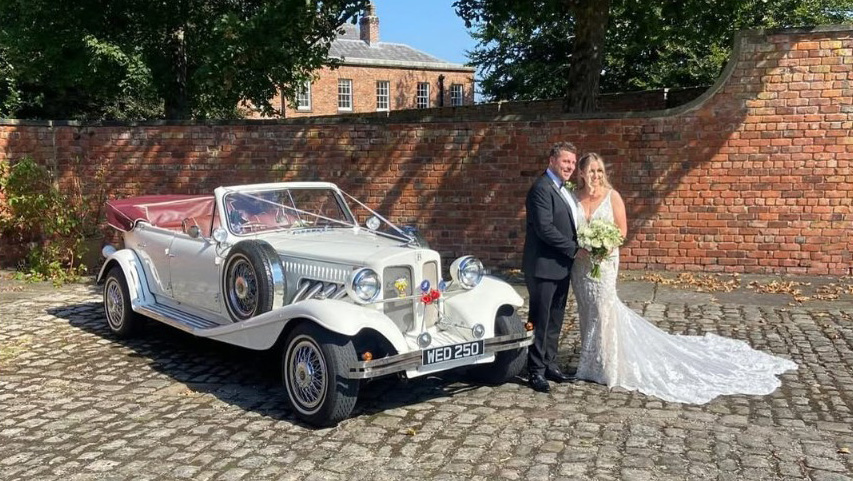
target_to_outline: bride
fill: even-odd
[[[765,395],[774,391],[781,384],[776,375],[798,367],[794,362],[754,350],[744,342],[711,334],[700,336],[670,335],[647,321],[620,301],[616,290],[619,256],[618,248],[601,264],[599,280],[590,278],[591,263],[588,256],[579,256],[573,266],[571,284],[575,292],[579,314],[581,341],[580,359],[576,377],[613,387],[635,390],[667,401],[702,404],[720,395],[735,394]],[[578,161],[578,185],[574,193],[578,208],[578,228],[582,229],[592,219],[603,219],[615,223],[625,237],[627,233],[626,209],[622,198],[609,184],[601,156],[589,152]]]

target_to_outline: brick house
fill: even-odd
[[[272,103],[279,106],[287,118],[450,106],[472,105],[474,101],[474,68],[443,61],[404,44],[381,42],[379,38],[379,19],[375,14],[375,6],[369,5],[367,12],[359,21],[359,26],[346,24],[343,32],[332,45],[328,56],[342,60],[342,65],[336,69],[322,68],[314,81],[306,85],[298,99],[298,108],[287,105],[279,95]]]

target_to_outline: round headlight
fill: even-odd
[[[374,231],[379,229],[380,225],[381,225],[380,222],[379,218],[375,216],[371,216],[366,222],[366,225],[369,229]]]
[[[471,289],[477,286],[482,280],[484,273],[483,263],[473,256],[464,256],[454,261],[451,266],[450,271],[454,281],[458,282],[464,289]]]
[[[352,280],[349,286],[350,293],[356,301],[366,303],[374,301],[380,293],[381,289],[381,282],[378,274],[371,269],[365,268],[355,272],[352,277]]]
[[[221,227],[217,227],[217,228],[213,230],[212,236],[214,240],[218,243],[220,243],[224,242],[227,238],[227,231]]]

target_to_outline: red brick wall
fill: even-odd
[[[853,124],[853,31],[844,26],[809,31],[753,32],[738,39],[735,57],[717,84],[693,103],[675,109],[648,113],[598,114],[584,118],[558,115],[504,115],[491,106],[393,113],[389,116],[369,114],[320,119],[184,125],[82,126],[33,124],[0,126],[0,161],[31,154],[45,163],[55,163],[62,176],[88,176],[73,159],[109,165],[111,190],[114,196],[154,193],[206,193],[217,185],[279,180],[331,180],[399,222],[416,221],[432,245],[447,258],[468,252],[482,257],[488,266],[519,267],[524,233],[524,198],[527,188],[546,165],[545,152],[554,141],[571,140],[585,150],[599,151],[608,160],[612,182],[622,193],[628,206],[630,235],[621,257],[623,268],[687,271],[848,275],[851,267],[853,207],[853,137],[848,136]]]
[[[450,84],[463,84],[463,105],[470,105],[474,104],[474,85],[473,72],[461,72],[354,66],[342,66],[335,70],[321,69],[317,80],[312,83],[312,109],[308,111],[299,111],[285,104],[285,117],[290,118],[326,115],[337,115],[341,113],[338,109],[338,79],[352,79],[353,99],[353,113],[377,112],[376,81],[389,81],[389,102],[391,110],[410,109],[416,108],[417,83],[427,81],[430,85],[430,107],[440,106],[438,77],[443,74],[444,78],[443,106],[450,106]],[[281,97],[273,99],[273,105],[281,107]]]

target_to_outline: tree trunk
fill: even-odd
[[[568,83],[564,106],[564,111],[572,113],[590,112],[595,110],[603,61],[604,43],[609,15],[610,0],[569,0],[570,6],[575,22],[575,37],[568,77]]]
[[[191,114],[188,103],[187,80],[187,61],[184,34],[184,29],[180,27],[170,33],[167,45],[169,49],[167,53],[171,60],[170,64],[172,70],[164,100],[164,111],[166,119],[175,120],[189,119]]]

